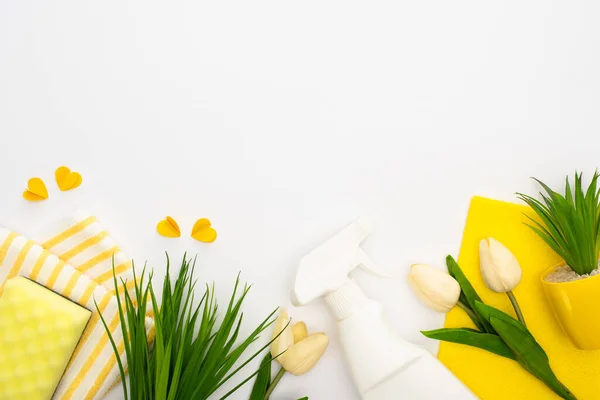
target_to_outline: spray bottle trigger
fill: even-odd
[[[355,257],[352,269],[359,266],[366,271],[383,278],[394,279],[395,277],[386,272],[374,263],[364,251],[360,248],[358,248]]]

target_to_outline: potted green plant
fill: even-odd
[[[598,267],[598,262],[600,251],[600,192],[597,186],[599,175],[596,171],[590,183],[584,190],[581,174],[576,172],[573,188],[567,176],[564,194],[559,194],[542,182],[536,179],[544,190],[540,200],[518,192],[518,197],[529,205],[537,215],[539,220],[530,217],[529,227],[542,239],[565,261],[560,264],[549,268],[541,277],[543,289],[560,325],[576,346],[581,349],[600,349],[600,304],[597,299],[600,294],[600,277]]]

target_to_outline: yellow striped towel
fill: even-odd
[[[117,343],[122,360],[125,365],[124,348],[118,314],[118,307],[114,293],[112,280],[104,278],[109,270],[112,277],[112,254],[106,258],[107,249],[115,249],[115,265],[128,265],[118,275],[132,283],[131,263],[118,249],[108,234],[99,226],[94,217],[78,214],[64,227],[59,228],[56,234],[43,241],[44,245],[76,265],[74,266],[33,242],[5,229],[0,228],[0,296],[5,281],[14,276],[19,275],[27,277],[39,283],[90,310],[93,314],[75,351],[53,399],[99,399],[118,381],[119,373],[115,356],[95,306],[95,300]],[[146,323],[149,334],[152,330],[153,321],[148,317]]]
[[[83,211],[78,211],[73,215],[62,219],[47,227],[40,233],[34,239],[46,249],[74,267],[79,271],[114,293],[113,270],[113,257],[118,283],[122,279],[129,282],[128,288],[133,296],[133,273],[131,260],[123,253],[109,234],[94,217]],[[121,294],[123,288],[119,287],[119,291]]]

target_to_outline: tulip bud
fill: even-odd
[[[428,265],[420,264],[416,264],[411,266],[408,280],[418,298],[428,307],[438,312],[445,313],[451,310],[457,303],[461,292],[458,282],[447,273]]]
[[[300,375],[304,374],[313,368],[322,356],[327,348],[329,341],[328,337],[323,333],[316,333],[308,336],[299,342],[290,347],[286,353],[284,358],[281,363],[285,370],[295,375]]]
[[[512,290],[519,284],[522,275],[522,271],[517,259],[503,244],[490,237],[480,241],[480,267],[483,279],[488,287],[493,291],[499,293],[508,292]]]
[[[280,363],[282,358],[285,358],[287,351],[294,343],[293,333],[289,322],[290,320],[287,312],[285,308],[281,308],[280,313],[274,324],[273,333],[273,341],[271,345],[271,353],[273,357],[277,357],[277,359]]]

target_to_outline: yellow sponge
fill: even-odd
[[[51,398],[61,378],[73,352],[91,315],[90,311],[66,299],[44,287],[25,278],[19,276],[6,281],[0,303],[0,399],[13,400],[46,400]]]

